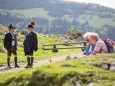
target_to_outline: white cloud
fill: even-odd
[[[110,7],[115,9],[115,0],[64,0],[67,1],[74,1],[79,2],[92,3],[99,4],[105,6]]]

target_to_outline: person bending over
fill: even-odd
[[[99,39],[99,35],[96,33],[91,33],[88,37],[89,41],[90,39],[91,45],[92,43],[95,47],[94,46],[94,51],[90,54],[92,55],[96,55],[102,53],[108,53],[108,50],[106,45],[103,41]]]
[[[83,53],[85,55],[89,55],[93,52],[94,48],[94,45],[90,43],[92,42],[88,39],[88,37],[91,33],[92,32],[88,32],[84,34],[83,37],[84,39],[87,43],[86,47]]]

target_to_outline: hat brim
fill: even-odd
[[[9,30],[12,29],[17,29],[15,28],[9,28]]]
[[[30,28],[35,28],[33,27],[27,27]]]

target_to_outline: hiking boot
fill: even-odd
[[[7,67],[8,68],[12,68],[9,64]]]
[[[27,57],[27,66],[24,68],[29,68],[30,66],[30,57]]]
[[[34,57],[31,57],[30,69],[33,65]]]
[[[21,66],[18,66],[17,61],[17,57],[15,57],[14,60],[15,64],[15,68],[19,68]]]
[[[20,66],[16,65],[15,64],[15,68],[20,68]]]
[[[25,68],[29,68],[28,64]]]
[[[7,66],[8,64],[7,68],[12,68],[10,65],[10,58],[7,58]]]

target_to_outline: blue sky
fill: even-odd
[[[99,4],[107,7],[114,8],[115,10],[115,0],[64,0],[67,1],[72,1],[81,2],[90,3]]]

